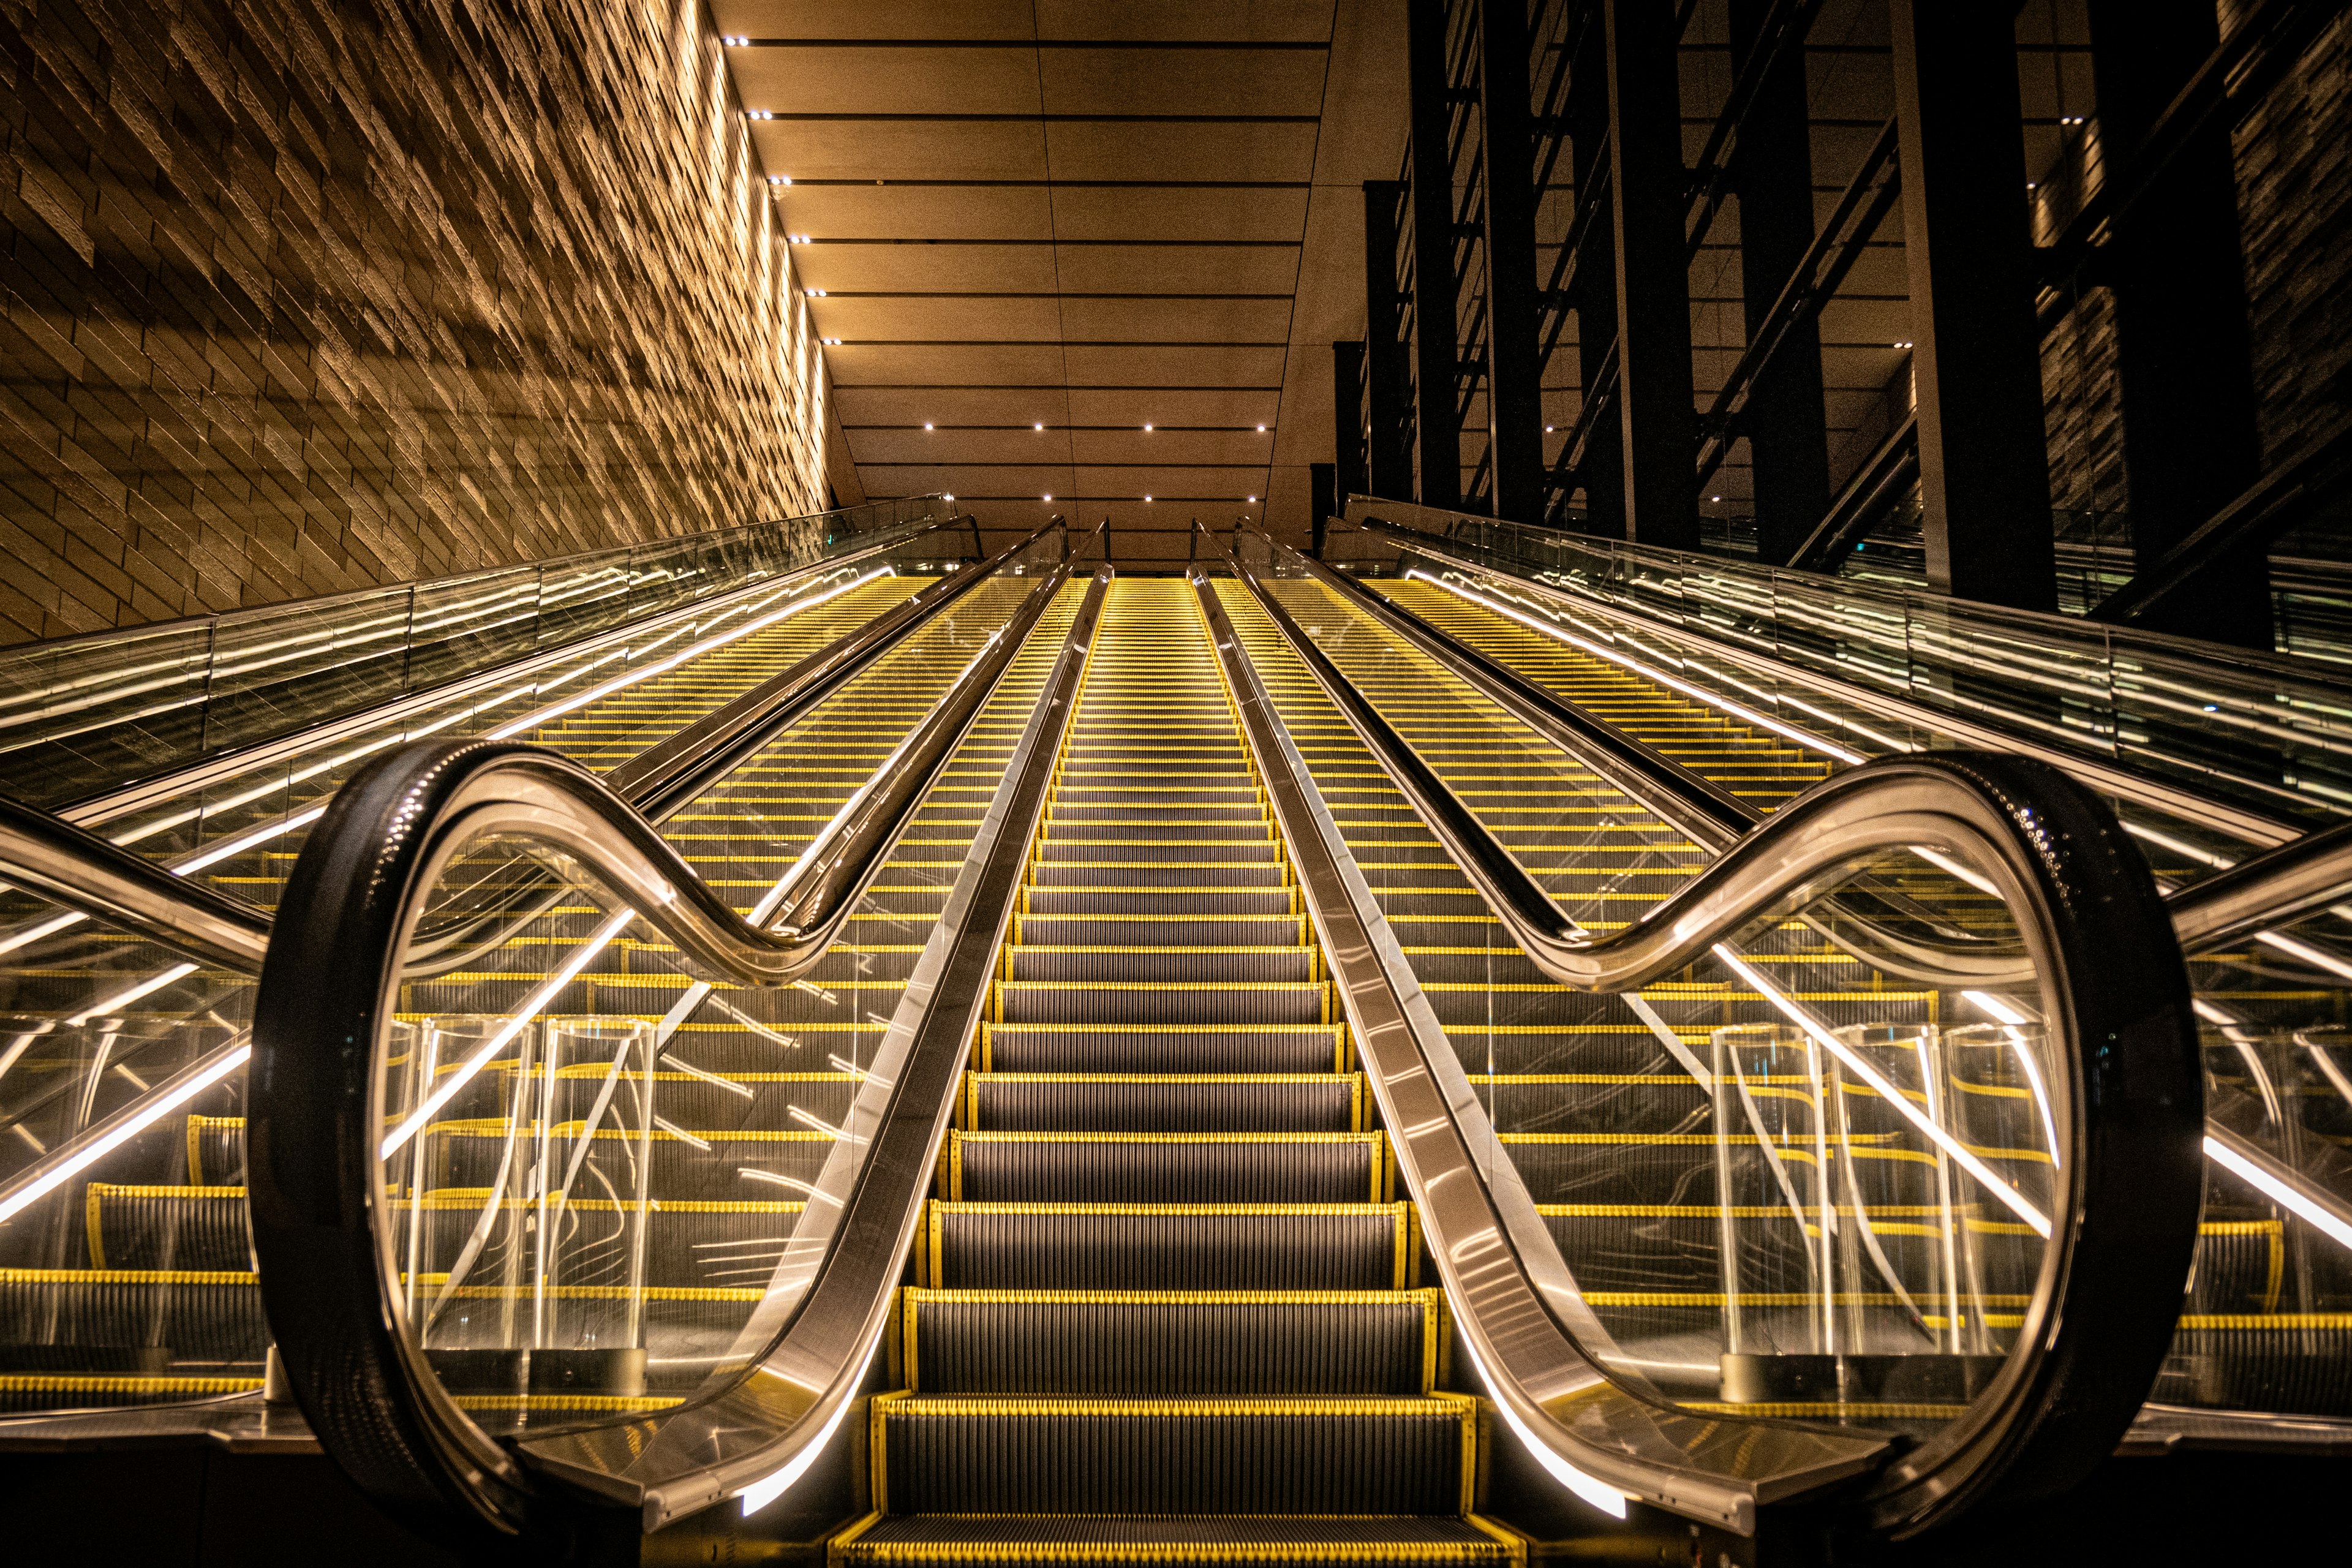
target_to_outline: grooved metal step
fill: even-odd
[[[1389,1179],[1382,1133],[1250,1133],[972,1132],[951,1132],[948,1152],[950,1197],[961,1201],[1152,1202],[1157,1203],[1318,1203],[1384,1201]]]
[[[1355,1074],[1016,1074],[991,1072],[967,1075],[966,1125],[971,1130],[1003,1131],[1067,1130],[1145,1132],[1355,1131],[1362,1128],[1363,1081]]]
[[[958,1289],[1031,1288],[1066,1289],[1396,1289],[1408,1285],[1412,1259],[1409,1206],[1400,1203],[1153,1205],[1133,1204],[934,1202],[927,1215],[927,1277],[932,1287]]]

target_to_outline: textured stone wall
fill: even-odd
[[[695,0],[0,0],[0,642],[49,637],[473,569],[821,508],[824,495],[822,363],[717,42]]]
[[[2275,466],[2352,411],[2352,12],[2332,20],[2285,77],[2237,127],[2235,142],[2260,417],[2266,464]]]

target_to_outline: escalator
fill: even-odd
[[[850,1559],[1458,1562],[1603,1551],[1711,1561],[1907,1536],[2084,1476],[2111,1452],[2161,1366],[2197,1226],[2190,1002],[2155,892],[2104,806],[2052,771],[1995,758],[1898,760],[1783,790],[1779,743],[1720,727],[1578,754],[1447,672],[1375,658],[1321,585],[1213,565],[1184,580],[1076,579],[1061,564],[947,653],[873,678],[900,706],[800,731],[788,793],[757,799],[786,752],[752,763],[663,826],[538,749],[454,743],[388,756],[346,786],[300,853],[260,984],[247,1177],[264,1305],[309,1432],[394,1521],[473,1549],[499,1537],[561,1557],[824,1553]],[[516,912],[497,953],[461,975],[407,978],[419,937],[452,908]],[[1655,809],[1622,783],[1640,750],[1675,744],[1717,773]],[[762,856],[697,837],[727,812],[790,841]],[[866,748],[829,787],[816,764],[864,726]],[[2016,1023],[1958,1021],[1969,992],[2005,1001]],[[1772,800],[1766,826],[1738,836],[1740,789]]]
[[[946,679],[957,632],[1003,614],[997,572],[1044,547],[1036,536],[973,572],[939,575],[956,550],[928,524],[860,538],[816,563],[722,582],[703,598],[509,667],[494,665],[373,711],[348,713],[70,805],[59,820],[11,808],[12,872],[39,871],[20,850],[45,852],[50,872],[113,857],[117,889],[145,875],[145,924],[70,886],[54,888],[68,907],[31,896],[42,883],[19,874],[5,936],[10,1010],[0,1046],[0,1411],[230,1402],[262,1390],[268,1342],[246,1225],[242,1171],[253,960],[181,941],[191,907],[257,944],[305,832],[351,773],[390,747],[432,733],[528,741],[572,756],[659,816],[686,806],[714,763],[759,746],[877,660],[910,689]],[[834,774],[783,791],[746,782],[702,801],[698,837],[709,876],[761,867],[809,829],[772,821],[781,807],[828,808],[862,757],[885,755],[899,731],[891,701],[862,703],[879,716],[859,727],[841,700],[805,723],[829,732]],[[434,999],[499,998],[512,982],[471,962],[462,941],[438,962]],[[148,870],[150,855],[181,877]]]
[[[2174,1344],[2125,1451],[2265,1450],[2286,1456],[2351,1452],[2352,1172],[2343,1153],[2352,1121],[2352,1081],[2338,1026],[2352,970],[2352,924],[2341,898],[2305,897],[2264,919],[2258,888],[2302,863],[2305,880],[2331,881],[2343,833],[2305,824],[2331,796],[2326,761],[2273,760],[2260,746],[2314,747],[2328,701],[2321,689],[2285,679],[2266,704],[2239,695],[2276,672],[2203,660],[2188,646],[2132,651],[2145,684],[2186,715],[2245,712],[2247,747],[2209,775],[2210,793],[2070,756],[2048,744],[2045,704],[2025,703],[2007,743],[2075,768],[2108,795],[2178,910],[2202,1027],[2208,1124],[2205,1214]],[[1804,672],[1725,637],[1710,641],[1550,580],[1482,569],[1458,543],[1359,552],[1341,574],[1293,560],[1297,580],[1276,589],[1369,692],[1450,683],[1484,691],[1456,701],[1486,710],[1470,722],[1504,732],[1596,718],[1620,778],[1693,836],[1692,847],[1753,824],[1775,798],[1843,767],[1943,740],[1949,715]],[[1546,1139],[1575,1131],[1586,1119],[1543,1101],[1539,1075],[1493,1070],[1481,1077],[1495,1123],[1518,1152],[1564,1253],[1589,1284],[1633,1280],[1619,1266],[1642,1253],[1615,1232],[1649,1229],[1654,1246],[1704,1258],[1703,1219],[1669,1202],[1627,1203],[1603,1183],[1569,1191],[1536,1171]],[[2035,646],[2026,627],[1986,662],[2042,668],[2058,688],[2074,675],[2061,647]],[[1608,1292],[1603,1314],[1666,1310],[1656,1291]],[[1537,1026],[1538,1004],[1524,1025],[1487,1025],[1490,1070],[1513,1055],[1512,1029]],[[1717,750],[1726,736],[1780,759],[1759,772]],[[1998,994],[1970,993],[1969,1022],[2008,1023]],[[2229,932],[2211,930],[2202,910],[2228,898],[2242,906]],[[1619,1069],[1675,1072],[1663,1054],[1617,1061]],[[1412,742],[1444,773],[1452,765],[1423,734]],[[1647,1007],[1683,1025],[1668,998],[1645,992]],[[1875,1019],[1894,999],[1883,993],[1868,1004]],[[1999,710],[1979,707],[1972,723],[1997,721]]]
[[[1438,1390],[1444,1349],[1443,1293],[1416,1286],[1413,1234],[1322,956],[1189,585],[1163,579],[1113,587],[1026,869],[919,1251],[924,1283],[904,1291],[899,1353],[907,1387],[872,1402],[873,1511],[833,1541],[834,1559],[846,1563],[1118,1560],[1501,1562],[1518,1553],[1518,1537],[1473,1512],[1478,1439],[1475,1400]]]

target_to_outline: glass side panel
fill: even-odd
[[[2047,1247],[2074,1117],[2036,1019],[2046,1006],[2004,905],[1953,874],[1986,870],[1897,851],[1860,867],[1806,908],[1759,922],[1684,970],[1625,996],[1577,993],[1550,981],[1522,954],[1244,588],[1223,583],[1223,600],[1402,950],[1486,1126],[1470,1131],[1493,1183],[1525,1196],[1537,1229],[1517,1238],[1532,1268],[1569,1280],[1593,1315],[1577,1337],[1624,1381],[1702,1412],[1825,1421],[1932,1442],[1955,1441],[2047,1310],[2055,1268]],[[1706,860],[1702,850],[1317,584],[1290,578],[1271,585],[1312,638],[1500,837],[1571,921],[1597,935],[1643,919]],[[2010,975],[1990,999],[2014,1024],[1963,999],[1958,981],[1917,979],[1922,963],[1957,950],[1974,976]]]
[[[257,1378],[264,1337],[247,1256],[241,1182],[242,1063],[252,985],[18,892],[0,893],[0,1006],[17,1025],[0,1040],[0,1269],[6,1269],[8,1317],[0,1320],[0,1377],[13,1356],[44,1382],[14,1387],[9,1409],[166,1401],[225,1391],[189,1379]],[[350,733],[313,752],[217,780],[207,790],[118,816],[100,830],[194,877],[270,908],[316,814],[353,769],[404,739],[503,733],[554,748],[601,772],[634,755],[935,582],[936,547],[911,542],[882,556],[709,603],[680,619],[581,648],[378,731]],[[220,1070],[186,1100],[173,1100],[183,1073]],[[89,1383],[123,1360],[144,1382]],[[114,1220],[140,1206],[135,1247]],[[113,1117],[132,1130],[103,1150]],[[68,1171],[55,1162],[95,1154]],[[532,1051],[563,1043],[532,1037]],[[491,889],[507,864],[490,862]],[[493,993],[511,981],[482,979]]]
[[[614,551],[0,650],[0,773],[16,797],[48,809],[92,799],[133,779],[152,780],[203,759],[328,722],[622,624],[743,588],[860,542],[885,542],[932,520],[941,503],[927,497],[880,502],[845,511],[761,522]]]
[[[868,1071],[1086,587],[1065,584],[852,915],[845,935],[801,980],[770,990],[698,984],[672,948],[575,891],[520,931],[481,969],[405,988],[402,1020],[378,1056],[393,1131],[378,1224],[394,1303],[450,1394],[486,1430],[542,1432],[655,1412],[727,1385],[787,1320],[824,1249],[889,1087]],[[947,694],[1034,584],[1024,574],[990,581],[667,822],[664,833],[712,886],[753,919],[829,820],[887,768],[898,745]],[[572,980],[550,982],[566,958],[578,964]],[[509,865],[492,844],[477,847],[484,859]]]
[[[2252,653],[2052,616],[1961,603],[1934,594],[1780,570],[1717,556],[1690,555],[1386,502],[1360,505],[1398,531],[1333,534],[1329,558],[1355,569],[1448,574],[1442,563],[1413,553],[1412,538],[1490,572],[1469,572],[1496,587],[1540,585],[1593,616],[1622,624],[1628,613],[1697,658],[1740,647],[1769,656],[1790,671],[1871,690],[1891,690],[1919,705],[2101,760],[2116,759],[2137,772],[2290,824],[2317,825],[2339,818],[2352,804],[2352,708],[2337,681],[2289,657]]]

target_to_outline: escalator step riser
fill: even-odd
[[[961,1513],[1340,1514],[1452,1513],[1464,1510],[1465,1415],[1448,1405],[1414,1414],[1334,1405],[1280,1413],[1196,1414],[1163,1407],[1146,1415],[1089,1412],[1073,1405],[1026,1411],[985,1405],[967,1411],[928,1402],[909,1415],[877,1400],[875,1408],[885,1452],[876,1502],[896,1512]]]
[[[1360,1113],[1358,1090],[1352,1079],[1303,1083],[1129,1083],[1093,1081],[1007,1082],[982,1078],[975,1082],[968,1102],[973,1130],[1001,1131],[1078,1130],[1136,1132],[1355,1131]]]
[[[166,1346],[180,1368],[208,1372],[260,1366],[270,1340],[257,1276],[251,1273],[189,1274],[163,1287],[150,1275],[53,1270],[0,1270],[0,1322],[11,1345],[108,1346]]]
[[[1172,921],[1178,918],[1213,921],[1228,918],[1253,922],[1264,918],[1297,918],[1297,895],[1288,889],[1272,887],[1264,890],[1174,891],[1148,889],[1083,891],[1034,886],[1024,898],[1031,918],[1103,917],[1154,917]]]
[[[1337,1028],[1316,1026],[1262,1031],[1140,1027],[1130,1030],[1097,1030],[988,1025],[984,1061],[991,1071],[1024,1073],[1213,1072],[1297,1073],[1338,1070],[1341,1033]]]
[[[1004,1563],[1216,1563],[1219,1568],[1297,1568],[1307,1563],[1378,1563],[1382,1568],[1450,1568],[1520,1561],[1519,1551],[1463,1520],[1444,1517],[1301,1518],[1150,1518],[1098,1516],[899,1517],[875,1520],[829,1549],[832,1561],[842,1563],[920,1563],[929,1568],[1001,1568]]]
[[[1115,1025],[1130,1024],[1181,1025],[1319,1024],[1328,1022],[1329,998],[1322,985],[1263,984],[1245,988],[1223,985],[1173,986],[1158,988],[1006,984],[997,986],[997,1021],[1011,1024]]]
[[[1233,890],[1264,889],[1263,896],[1293,900],[1284,866],[1273,862],[1244,864],[1219,858],[1215,863],[1183,863],[1171,855],[1167,865],[1132,864],[1111,865],[1035,863],[1029,869],[1032,900],[1058,888],[1075,890],[1064,896],[1076,897],[1112,892],[1130,896],[1141,891],[1169,899],[1223,897]],[[1204,887],[1218,889],[1213,894],[1194,891]],[[1167,907],[1171,912],[1187,907],[1172,903]]]
[[[126,1188],[94,1183],[86,1190],[84,1236],[85,1265],[93,1268],[222,1271],[246,1272],[253,1268],[244,1189]]]
[[[1087,985],[1108,984],[1304,984],[1315,981],[1316,954],[1295,946],[1258,952],[1189,952],[1149,949],[1130,952],[1060,952],[1033,947],[1010,950],[1010,979],[1017,983]]]
[[[2325,1326],[2250,1324],[2225,1328],[2184,1326],[2176,1333],[2170,1356],[2149,1397],[2156,1401],[2203,1406],[2339,1417],[2352,1400],[2352,1324],[2337,1314]]]
[[[914,1304],[916,1386],[926,1394],[1013,1394],[1158,1398],[1219,1396],[1421,1394],[1434,1352],[1433,1313],[1423,1300],[1349,1301],[944,1300],[917,1294]]]
[[[1024,914],[1020,920],[1018,940],[1024,943],[1045,946],[1226,946],[1258,947],[1302,945],[1305,939],[1304,921],[1284,911],[1266,918],[1075,918]]]
[[[948,1205],[934,1209],[934,1284],[944,1289],[1382,1289],[1402,1288],[1406,1263],[1402,1214],[1392,1205],[1329,1212],[1256,1213],[976,1211]]]
[[[1190,829],[1171,829],[1161,835],[1140,828],[1120,839],[1041,839],[1034,847],[1040,868],[1068,862],[1118,866],[1130,862],[1194,862],[1189,873],[1192,880],[1224,885],[1225,867],[1276,864],[1279,857],[1278,846],[1265,838],[1220,839],[1205,843],[1192,837]]]
[[[954,1149],[960,1168],[952,1198],[972,1202],[1227,1203],[1317,1203],[1380,1201],[1381,1154],[1370,1138],[1320,1141],[1262,1138],[1231,1141],[1110,1142],[1012,1137],[1001,1140],[957,1134]]]

